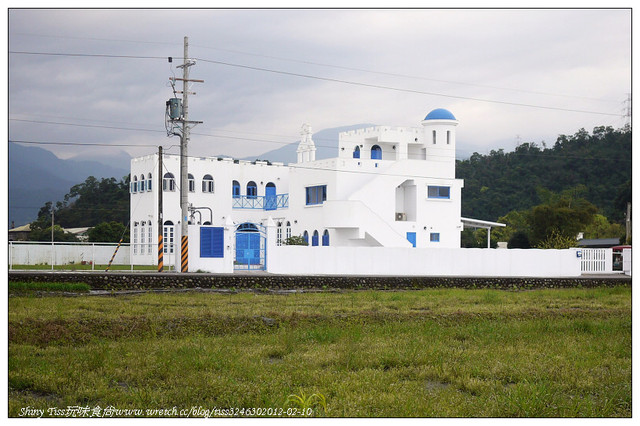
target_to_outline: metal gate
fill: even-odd
[[[239,270],[265,270],[266,261],[266,232],[264,227],[260,225],[251,223],[242,223],[236,229],[236,244],[234,265],[234,269]]]

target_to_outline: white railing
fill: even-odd
[[[581,251],[581,270],[583,274],[613,273],[613,251],[609,248],[597,248],[593,249],[583,248]]]

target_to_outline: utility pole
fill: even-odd
[[[182,101],[175,97],[167,102],[167,114],[172,127],[167,129],[168,136],[179,135],[181,139],[180,148],[180,195],[181,217],[181,257],[181,272],[188,272],[188,217],[189,213],[188,204],[188,144],[190,137],[190,130],[192,126],[202,123],[202,121],[190,121],[188,118],[188,95],[196,92],[189,92],[189,83],[194,82],[204,83],[203,80],[189,79],[189,68],[197,63],[189,58],[188,45],[188,37],[184,36],[184,56],[182,65],[176,66],[183,69],[183,78],[170,78],[174,91],[174,97],[176,93],[182,93]],[[182,80],[183,84],[183,88],[182,92],[175,92],[175,80]],[[175,132],[179,130],[175,125],[176,122],[182,122],[182,127],[179,133]],[[169,63],[173,59],[169,58]]]
[[[52,221],[51,226],[51,266],[52,272],[54,269],[55,256],[54,237],[54,210],[55,208],[54,203],[52,200],[51,209],[51,217]]]
[[[626,239],[625,244],[629,244],[631,240],[631,202],[627,202],[626,223]]]
[[[163,169],[163,153],[162,146],[159,146],[158,163],[158,185],[157,189],[158,195],[158,263],[157,267],[159,272],[163,272],[163,255],[164,251],[163,238],[163,175],[162,171]]]

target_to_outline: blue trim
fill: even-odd
[[[450,199],[450,187],[446,186],[428,186],[428,198],[433,199]]]
[[[440,242],[440,233],[430,233],[430,242]]]
[[[359,146],[356,146],[353,152],[353,158],[355,159],[359,159],[360,157],[360,150]]]
[[[413,247],[415,248],[416,246],[416,232],[407,232],[406,235],[408,241],[411,242]]]

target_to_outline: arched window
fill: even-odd
[[[259,231],[256,225],[252,223],[245,222],[245,223],[240,224],[236,229],[237,231],[252,232],[259,232]]]
[[[303,238],[307,246],[309,243],[309,235],[307,231],[305,230],[303,234]]]
[[[195,192],[195,179],[193,175],[189,173],[188,176],[188,192]]]
[[[312,246],[318,246],[319,244],[319,234],[317,230],[315,230],[312,237]]]
[[[133,244],[132,242],[133,248],[133,254],[136,255],[137,255],[138,242],[138,227],[137,222],[134,222],[133,231]]]
[[[211,175],[208,174],[203,177],[202,186],[202,192],[211,193],[215,192],[214,191],[214,181]]]
[[[152,175],[150,172],[147,177],[147,191],[152,191]]]
[[[140,192],[144,192],[145,190],[145,177],[143,173],[141,176],[140,174],[139,191]]]
[[[329,234],[328,230],[325,230],[322,237],[322,246],[329,246]]]
[[[360,150],[359,146],[356,145],[356,146],[353,152],[353,158],[359,159],[360,157]]]
[[[371,147],[371,159],[382,159],[382,151],[380,147],[381,146],[375,145]]]
[[[247,193],[247,198],[249,198],[253,199],[257,198],[257,186],[255,182],[251,181],[247,184],[246,195]]]
[[[132,193],[136,193],[137,191],[138,180],[137,176],[135,176],[133,177],[133,181],[131,184],[131,191]]]
[[[234,180],[232,183],[232,197],[235,198],[240,198],[241,194],[240,196],[241,189],[240,191],[240,185],[238,181]]]
[[[285,231],[285,239],[286,239],[290,238],[292,234],[291,233],[291,223],[288,221],[287,220]]]
[[[172,221],[165,221],[163,228],[163,236],[164,254],[168,253],[170,254],[174,253],[174,225]]]
[[[163,179],[163,191],[175,191],[175,179],[173,174],[169,172],[168,172],[164,174]]]

